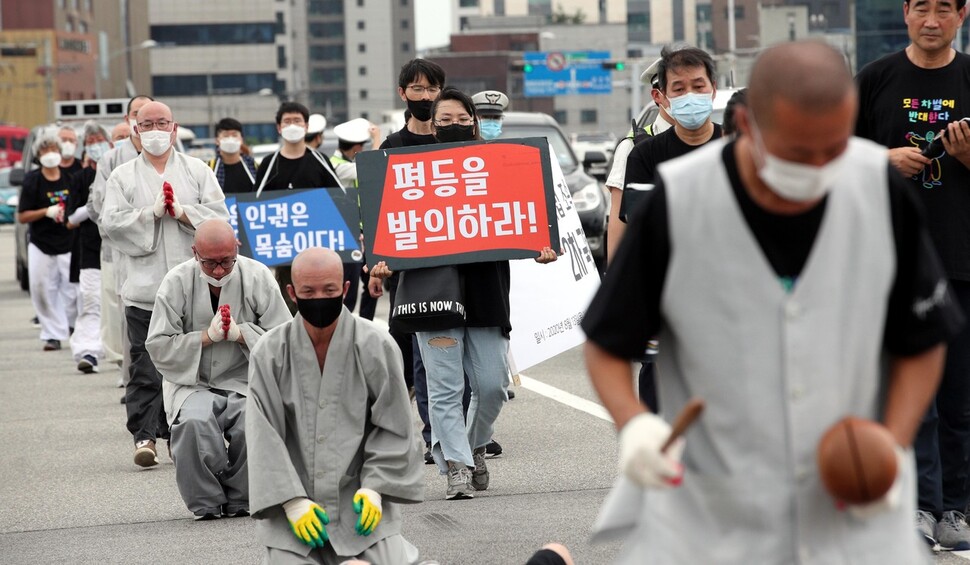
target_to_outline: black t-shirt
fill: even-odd
[[[245,168],[245,164],[241,161],[233,164],[227,164],[223,163],[224,173],[224,183],[223,190],[225,194],[234,193],[253,192],[254,184]]]
[[[67,167],[59,166],[63,175],[66,173],[69,177],[70,176],[82,170],[83,169],[81,161],[75,158],[71,165]]]
[[[340,186],[329,160],[307,146],[303,157],[296,159],[289,159],[277,153],[263,159],[257,172],[255,186],[259,187],[263,178],[269,175],[263,190],[279,190],[330,187],[336,187]],[[269,169],[272,162],[272,170]]]
[[[867,65],[857,76],[860,105],[855,134],[891,148],[915,146],[922,148],[928,145],[930,139],[950,122],[970,116],[970,56],[958,52],[951,63],[939,69],[923,69],[913,64],[903,50],[884,57]],[[949,277],[960,280],[970,280],[970,170],[957,160],[942,152],[932,156],[933,162],[908,180],[908,184],[918,195],[926,211],[930,233]]]
[[[700,145],[689,145],[676,135],[675,128],[670,128],[655,136],[648,137],[637,143],[628,156],[624,180],[625,184],[619,218],[625,222],[637,205],[638,201],[650,194],[643,190],[627,189],[631,184],[653,184],[656,176],[657,167],[662,163],[687,154],[721,137],[722,133],[721,126],[715,122],[713,134],[708,141]]]
[[[77,241],[73,252],[79,255],[76,259],[72,256],[72,279],[76,277],[75,269],[100,269],[101,238],[97,225],[90,220],[84,220],[76,229],[75,236]],[[89,167],[81,169],[70,178],[70,189],[65,218],[74,213],[77,209],[85,206],[88,199],[91,185],[95,181],[96,172],[94,168]]]
[[[35,169],[25,176],[21,193],[18,210],[20,212],[44,209],[62,202],[66,205],[69,196],[70,188],[68,175],[62,170],[60,177],[57,181],[48,181],[42,174],[40,169]],[[30,243],[34,243],[44,254],[55,255],[71,252],[73,235],[63,223],[58,223],[46,216],[29,224],[29,231]]]
[[[437,139],[432,135],[429,134],[425,135],[412,133],[408,129],[406,124],[402,129],[397,132],[390,134],[381,145],[379,149],[425,145],[437,143]]]
[[[659,176],[652,197],[643,201],[636,211],[604,280],[581,324],[589,339],[615,355],[630,359],[642,357],[645,342],[659,332],[662,326],[661,299],[671,252],[665,188]],[[922,319],[912,312],[911,304],[931,295],[944,274],[930,239],[920,205],[897,172],[891,168],[888,186],[896,255],[896,276],[889,299],[883,344],[889,352],[899,355],[912,355],[944,341],[963,324],[963,315],[951,300]],[[722,156],[734,194],[738,198],[745,220],[784,288],[788,289],[804,267],[824,215],[825,199],[813,210],[797,216],[780,216],[767,213],[751,200],[741,183],[732,142],[725,147]]]

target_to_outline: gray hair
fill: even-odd
[[[111,137],[106,129],[95,121],[93,120],[88,120],[83,127],[83,136],[85,140],[88,136],[101,135],[106,140],[110,141]]]
[[[60,128],[54,125],[50,125],[44,127],[38,131],[32,146],[32,151],[35,156],[39,155],[41,149],[50,146],[56,146],[59,153],[62,148],[62,143],[58,135]]]

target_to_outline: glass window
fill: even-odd
[[[278,69],[287,69],[287,62],[286,51],[285,46],[277,46],[277,61]]]
[[[598,122],[597,114],[597,110],[593,109],[585,109],[580,111],[580,122],[583,124],[593,124]]]
[[[402,19],[400,23],[401,29],[405,30],[409,29],[409,24],[410,24],[409,20],[405,19]]]
[[[276,22],[266,23],[205,24],[195,25],[161,25],[151,26],[151,38],[157,42],[181,45],[253,44],[274,43],[277,26]]]
[[[362,43],[358,44],[358,52],[361,53],[365,53],[366,51],[366,44]]]
[[[340,38],[344,38],[344,26],[343,22],[340,21],[336,22],[314,22],[309,24],[309,36],[312,38],[323,39]]]
[[[357,22],[357,29],[360,30],[364,30],[366,26],[365,23],[365,21],[361,20]]]
[[[78,32],[83,33],[87,33],[88,31],[88,26],[86,22],[82,20],[78,22]]]
[[[358,68],[358,72],[359,76],[366,76],[367,74],[367,67],[365,66],[361,66]]]
[[[568,112],[565,110],[554,110],[553,116],[556,122],[560,125],[567,125],[568,119]]]
[[[359,93],[359,98],[362,100],[367,100],[368,98],[368,91],[365,89],[361,89]]]
[[[469,8],[478,7],[480,3],[479,0],[459,0],[459,7],[465,8]]]
[[[284,16],[283,12],[276,12],[276,34],[280,35],[284,35],[286,32],[285,25]]]
[[[316,68],[312,69],[311,74],[311,83],[315,85],[341,85],[346,84],[346,72],[344,67],[338,68],[324,68],[326,69]]]
[[[310,45],[310,59],[316,61],[343,61],[345,57],[345,50],[343,44],[339,45]]]
[[[411,51],[411,47],[409,42],[402,42],[401,45],[401,51],[404,52],[409,52]]]
[[[264,88],[276,90],[277,84],[275,73],[244,73],[240,74],[212,74],[212,87],[215,94],[233,94],[254,93]],[[157,75],[152,77],[153,94],[157,96],[204,96],[208,94],[207,75]]]
[[[357,0],[357,6],[362,7],[364,6],[364,0]]]
[[[308,13],[313,14],[343,14],[343,0],[310,0],[308,6]]]

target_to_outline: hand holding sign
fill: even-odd
[[[558,256],[551,248],[547,246],[542,249],[539,256],[534,260],[538,263],[543,264],[551,263],[557,260]]]

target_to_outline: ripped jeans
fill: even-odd
[[[472,450],[488,443],[492,436],[494,424],[507,398],[508,367],[507,356],[509,341],[498,327],[469,327],[437,331],[416,333],[415,338],[419,346],[427,375],[429,410],[432,432],[432,452],[441,473],[447,473],[447,461],[455,461],[473,467]],[[463,416],[462,397],[465,385],[464,374],[468,375],[471,397],[466,420]]]

